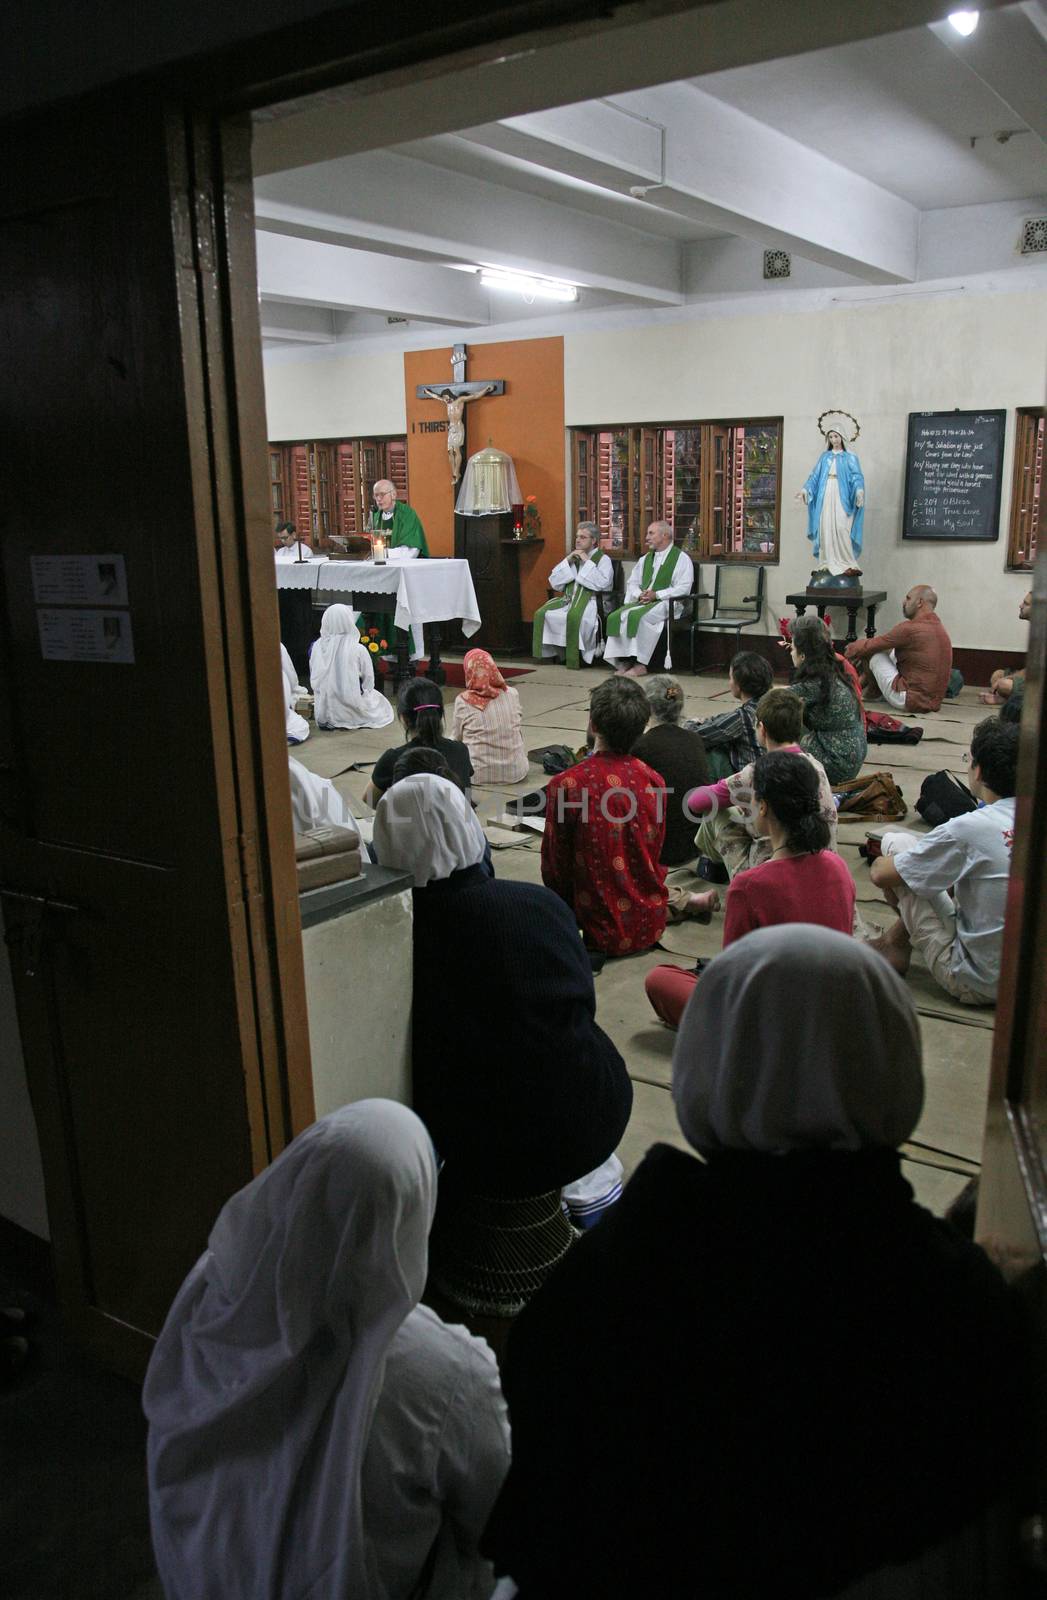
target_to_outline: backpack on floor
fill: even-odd
[[[890,773],[879,772],[863,775],[844,783],[832,786],[840,820],[872,820],[899,821],[907,815],[907,807],[901,792]]]
[[[866,711],[866,734],[868,743],[887,743],[905,745],[915,745],[922,739],[924,730],[920,727],[904,724],[898,719],[886,713],[874,711]]]
[[[917,812],[930,827],[934,828],[955,817],[963,815],[977,809],[977,801],[967,786],[948,771],[941,770],[928,776],[923,783],[916,805]]]

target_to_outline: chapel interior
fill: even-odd
[[[1029,0],[982,10],[975,33],[959,33],[941,7],[887,8],[887,20],[808,24],[788,49],[764,6],[728,40],[707,22],[716,5],[641,17],[631,49],[611,30],[484,47],[428,71],[413,63],[284,97],[254,107],[240,201],[253,209],[253,260],[237,255],[239,298],[229,315],[257,393],[238,447],[251,505],[213,512],[248,528],[238,548],[216,535],[199,579],[208,629],[225,643],[229,728],[263,702],[272,727],[252,753],[230,736],[229,793],[256,790],[262,856],[283,860],[283,901],[296,898],[286,793],[268,803],[281,746],[277,616],[303,686],[328,591],[321,579],[269,578],[273,528],[286,521],[347,571],[369,543],[375,481],[388,478],[422,521],[431,558],[469,558],[481,633],[462,633],[459,611],[439,623],[448,724],[470,643],[489,648],[521,697],[525,748],[585,745],[590,693],[608,669],[533,658],[530,625],[579,522],[592,520],[625,582],[653,520],[667,520],[698,573],[697,598],[669,640],[688,719],[730,708],[727,665],[735,647],[756,651],[787,681],[779,635],[816,563],[798,493],[823,448],[822,415],[843,416],[867,484],[858,615],[827,590],[835,638],[894,626],[912,584],[932,585],[964,686],[937,711],[906,718],[924,729],[916,746],[870,746],[862,773],[891,771],[910,807],[905,827],[927,831],[913,804],[927,775],[962,768],[992,670],[1043,662],[1047,609],[1042,523],[1047,307],[1047,4]],[[116,1171],[162,1130],[147,1120],[120,1125],[118,1089],[97,1091],[105,1110],[78,1144],[76,1081],[59,1113],[32,1088],[42,1024],[29,943],[9,940],[0,975],[5,1042],[0,1071],[0,1286],[39,1308],[34,1365],[0,1399],[13,1429],[20,1479],[0,1581],[9,1594],[161,1598],[149,1548],[134,1356],[57,1308],[78,1271],[95,1310],[153,1337],[173,1288],[203,1246],[214,1194],[262,1166],[315,1114],[368,1094],[410,1099],[410,892],[367,863],[370,887],[343,915],[317,903],[286,919],[266,865],[259,894],[286,942],[268,970],[282,1066],[230,1011],[216,1049],[249,1062],[249,1112],[231,1120],[232,1092],[215,1080],[184,1113],[227,1151],[201,1191],[151,1225],[149,1201],[131,1218]],[[919,1014],[927,1091],[923,1115],[901,1158],[918,1200],[941,1216],[982,1168],[997,1011],[951,1001],[917,960],[907,977]],[[635,1100],[619,1154],[627,1177],[656,1140],[685,1148],[670,1094],[673,1035],[651,1015],[642,980],[657,963],[715,956],[724,930],[720,918],[667,927],[657,950],[605,964],[596,977],[597,1019],[627,1061]],[[914,418],[996,418],[995,501],[979,534],[961,524],[922,538],[911,513]],[[123,767],[168,730],[177,699],[127,701],[120,685],[104,747],[110,796],[85,804],[98,837],[79,841],[88,898],[92,852],[122,852],[121,825],[144,792]],[[462,462],[488,447],[512,457],[522,502],[481,534],[456,512],[442,386],[497,386],[465,406]],[[372,765],[403,737],[396,720],[384,727],[310,732],[292,756],[339,791],[370,837]],[[473,790],[499,879],[541,884],[540,835],[506,808],[547,779],[533,758],[525,780]],[[734,566],[760,584],[758,610],[739,635],[708,630],[718,570]],[[865,824],[839,833],[862,918],[875,930],[886,914],[864,858]],[[1029,691],[1022,734],[1022,800],[1047,798],[1039,697]],[[167,819],[158,819],[158,866],[144,891],[130,869],[123,895],[144,894],[158,930],[169,914]],[[141,1074],[150,1033],[117,1008],[104,1054]],[[110,1175],[69,1209],[70,1179],[51,1170],[60,1149]],[[78,547],[71,527],[46,552],[132,550],[94,516]],[[255,563],[241,614],[205,599],[232,566]],[[68,878],[23,879],[19,846],[4,875],[54,903],[76,900]],[[156,675],[160,611],[138,614],[129,598],[142,668]],[[150,1250],[182,1264],[172,1283],[143,1290],[141,1259]],[[66,1234],[79,1231],[113,1235],[88,1272]],[[188,921],[167,946],[180,985],[194,962]],[[130,930],[97,982],[116,986],[135,958]],[[376,642],[377,688],[395,703],[397,658]],[[78,778],[60,749],[64,723],[49,746],[57,782]],[[166,1187],[179,1182],[182,1149],[160,1162]],[[687,866],[669,869],[670,884],[704,887]],[[14,659],[20,685],[31,669],[21,633]],[[192,729],[171,736],[173,763],[192,740]],[[216,728],[227,691],[207,688]],[[20,927],[26,893],[2,903]],[[50,836],[63,843],[63,813],[55,800]],[[1031,629],[1018,607],[1034,591]],[[115,53],[111,77],[131,77]]]

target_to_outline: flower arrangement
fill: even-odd
[[[537,505],[537,498],[534,494],[525,497],[522,528],[522,537],[526,539],[533,539],[539,537],[541,533],[541,520]]]
[[[377,626],[369,627],[361,640],[372,654],[377,654],[388,649],[388,641],[380,636],[380,631]]]

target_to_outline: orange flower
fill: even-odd
[[[388,647],[388,642],[384,639],[380,639],[380,648],[385,651]]]
[[[537,495],[533,495],[526,496],[525,503],[529,505],[536,504]]]

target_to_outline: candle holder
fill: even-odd
[[[521,539],[523,532],[524,505],[521,503],[511,505],[512,521],[512,535],[515,540]]]
[[[376,534],[372,534],[371,544],[372,548],[372,563],[378,565],[387,564],[387,557],[386,540],[384,536]]]

